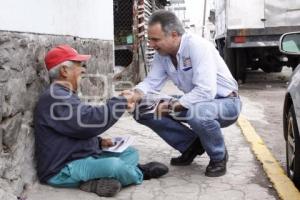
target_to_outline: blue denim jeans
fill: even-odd
[[[211,160],[215,161],[222,160],[225,154],[225,145],[223,136],[220,128],[226,127],[234,123],[237,119],[241,110],[241,102],[239,97],[228,97],[226,98],[218,98],[211,101],[197,103],[192,106],[189,110],[178,113],[174,116],[165,116],[158,119],[152,114],[143,115],[143,116],[136,115],[135,118],[138,122],[149,127],[161,137],[166,142],[171,146],[182,153],[186,151],[189,147],[198,137]]]
[[[130,147],[121,153],[115,153],[105,152],[98,157],[89,157],[73,161],[69,163],[56,175],[48,180],[48,184],[57,187],[78,187],[80,183],[95,179],[104,178],[110,178],[114,179],[119,180],[123,187],[124,186],[135,184],[141,184],[143,180],[143,174],[137,166],[139,158],[137,150],[131,147]]]

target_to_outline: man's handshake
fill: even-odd
[[[143,95],[142,91],[136,90],[126,90],[122,91],[120,95],[126,98],[127,100],[127,108],[129,112],[133,112],[136,104],[139,103],[139,102],[142,98],[144,94]]]

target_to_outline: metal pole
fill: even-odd
[[[204,0],[203,14],[203,18],[202,33],[202,37],[204,37],[205,33],[204,35],[205,29],[205,24],[206,18],[205,20],[206,14],[206,6],[207,0]]]
[[[156,5],[155,0],[153,0],[151,1],[152,7],[152,13],[155,12],[156,8],[155,9]]]

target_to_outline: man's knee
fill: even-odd
[[[206,120],[202,119],[194,118],[190,118],[187,122],[192,128],[196,126],[204,127],[205,126]]]
[[[196,130],[209,130],[215,127],[215,126],[219,126],[215,119],[208,117],[191,117],[187,122],[193,130],[197,132]]]
[[[107,172],[110,172],[110,176],[115,177],[115,173],[116,174],[124,168],[124,164],[125,164],[120,158],[114,157],[112,157],[107,159],[107,163],[109,166],[107,170]]]
[[[154,119],[154,115],[153,114],[149,114],[141,115],[137,113],[134,113],[133,118],[139,123],[144,124],[149,121],[149,120]]]

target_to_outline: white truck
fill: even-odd
[[[215,42],[220,53],[229,67],[234,77],[238,80],[245,81],[246,75],[246,68],[250,68],[254,70],[260,68],[265,72],[280,72],[285,65],[295,68],[299,59],[291,55],[287,56],[280,53],[278,47],[280,37],[284,32],[300,31],[300,0],[249,0],[245,1],[241,0],[215,0]]]

